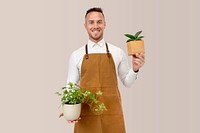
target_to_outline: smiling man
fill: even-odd
[[[103,37],[104,30],[106,26],[105,18],[103,12],[101,8],[91,8],[86,12],[85,19],[85,27],[87,31],[89,38],[88,43],[72,53],[69,63],[68,77],[67,82],[73,82],[79,84],[82,88],[86,88],[92,91],[102,91],[104,96],[100,97],[108,109],[102,115],[97,115],[93,113],[88,105],[82,104],[81,119],[74,121],[69,121],[69,123],[75,123],[74,133],[126,133],[125,128],[122,107],[121,99],[120,94],[118,88],[117,79],[119,78],[126,87],[132,87],[137,77],[137,74],[140,68],[144,65],[145,61],[145,56],[143,53],[132,56],[132,67],[129,67],[127,58],[125,53],[119,48],[111,44],[106,42]]]
[[[94,11],[92,11],[92,9],[87,12],[85,18],[85,27],[88,33],[89,37],[90,40],[96,43],[103,39],[103,30],[104,30],[106,25],[104,17],[104,15],[102,14],[100,9],[95,9],[97,8],[93,9]],[[94,10],[98,10],[100,13],[97,12],[97,11]]]

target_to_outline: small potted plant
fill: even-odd
[[[63,87],[62,88],[60,92],[57,92],[55,93],[61,97],[61,104],[63,108],[63,113],[59,116],[65,116],[63,117],[67,120],[75,120],[79,118],[80,117],[81,109],[81,103],[85,103],[89,105],[92,112],[99,114],[103,113],[102,112],[107,110],[105,104],[101,102],[97,98],[103,94],[101,91],[96,91],[98,92],[93,93],[90,91],[86,89],[83,89],[86,91],[83,91],[81,87],[76,84],[69,82],[67,86]]]
[[[144,50],[144,41],[141,39],[145,37],[144,36],[140,36],[140,35],[142,31],[138,31],[135,35],[127,34],[124,35],[129,38],[127,41],[127,45],[128,55],[131,56],[129,55],[134,55],[138,53],[142,53],[146,52]]]

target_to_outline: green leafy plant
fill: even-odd
[[[125,36],[129,38],[126,42],[127,42],[127,43],[131,41],[135,41],[142,40],[143,37],[144,39],[144,36],[140,36],[140,35],[142,31],[138,31],[135,35],[128,34],[124,34]]]
[[[94,112],[105,111],[107,110],[106,106],[101,102],[97,98],[103,94],[101,91],[98,91],[94,93],[90,92],[92,91],[87,90],[83,91],[81,87],[76,84],[69,82],[67,86],[63,87],[62,87],[61,91],[55,93],[61,97],[61,105],[68,104],[74,104],[85,103],[89,105],[91,110]]]

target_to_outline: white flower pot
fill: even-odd
[[[64,104],[63,109],[64,118],[67,120],[75,120],[79,118],[80,117],[81,109],[81,103],[73,105],[68,104]]]

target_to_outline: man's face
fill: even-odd
[[[96,42],[100,41],[103,37],[103,32],[105,28],[106,24],[105,25],[105,20],[103,16],[100,12],[92,12],[88,13],[85,19],[85,27],[88,33],[89,37],[90,40],[94,42]]]

